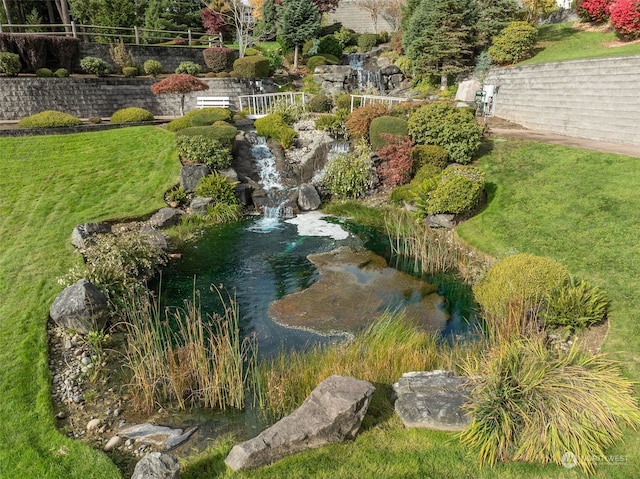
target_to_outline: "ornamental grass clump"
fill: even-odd
[[[482,465],[493,465],[499,462],[518,461],[562,464],[563,454],[572,453],[578,467],[587,473],[594,473],[596,464],[607,461],[606,450],[622,438],[624,425],[636,429],[640,423],[640,411],[633,391],[634,383],[623,377],[618,364],[602,355],[593,355],[581,349],[579,343],[574,343],[568,351],[547,348],[543,338],[521,338],[499,342],[480,359],[468,360],[464,368],[473,386],[468,409],[473,418],[469,427],[459,435],[461,442],[475,454]]]
[[[571,277],[571,280],[555,291],[548,295],[545,307],[541,313],[545,326],[562,328],[570,333],[578,329],[582,329],[595,324],[605,319],[609,308],[609,302],[603,290],[584,280],[577,280]]]

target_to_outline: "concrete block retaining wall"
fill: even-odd
[[[574,61],[491,69],[483,83],[497,85],[499,89],[494,101],[494,115],[520,124],[527,128],[573,137],[620,143],[640,145],[640,56]]]
[[[97,78],[93,77],[81,78],[48,78],[18,77],[16,78],[0,78],[0,120],[16,120],[44,110],[54,110],[69,113],[81,118],[96,117],[109,117],[118,109],[133,106],[145,108],[157,116],[180,116],[180,95],[154,95],[149,87],[158,79],[113,77]],[[230,78],[201,78],[211,86],[209,90],[191,93],[185,96],[185,112],[196,108],[196,96],[230,96],[232,109],[237,109],[237,96],[259,93],[253,80]],[[262,80],[262,85],[266,92],[270,90],[268,80]]]

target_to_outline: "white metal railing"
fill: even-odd
[[[304,92],[284,92],[280,93],[273,93],[249,95],[238,96],[239,106],[239,110],[248,109],[247,117],[253,119],[260,118],[265,116],[270,113],[272,108],[276,105],[283,105],[287,106],[300,103],[304,105],[306,99]]]
[[[102,26],[77,24],[73,21],[69,24],[42,24],[38,25],[22,24],[0,24],[0,33],[6,32],[29,35],[54,35],[71,36],[75,38],[80,38],[89,39],[97,37],[106,39],[113,38],[122,39],[128,43],[143,44],[142,40],[147,40],[147,42],[158,43],[174,39],[179,35],[187,35],[185,42],[186,45],[192,45],[194,35],[198,38],[206,33],[202,32],[195,32],[190,29],[186,31],[179,31],[148,29],[142,28],[136,26],[132,28],[126,27]]]
[[[350,111],[353,113],[354,107],[358,107],[363,106],[367,104],[374,103],[384,103],[390,106],[396,103],[407,102],[412,100],[408,98],[398,97],[383,96],[367,95],[357,95],[351,94],[351,100]],[[357,103],[355,101],[356,97],[361,100]]]

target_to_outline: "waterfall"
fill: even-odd
[[[384,92],[384,87],[382,81],[382,75],[380,70],[369,70],[365,69],[366,54],[356,53],[347,55],[349,65],[353,71],[355,77],[357,90],[364,90],[374,88],[380,92]]]

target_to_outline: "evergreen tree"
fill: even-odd
[[[478,21],[476,26],[477,34],[477,44],[480,49],[486,49],[491,43],[492,38],[497,35],[513,21],[525,14],[523,8],[518,4],[516,0],[479,0],[479,12]]]
[[[279,36],[285,45],[294,48],[294,69],[298,68],[298,56],[299,46],[307,40],[315,38],[320,27],[319,14],[318,9],[312,0],[286,0],[281,10],[278,24],[279,30]]]
[[[429,75],[441,75],[441,89],[445,89],[447,85],[447,75],[465,71],[472,62],[475,39],[475,25],[477,21],[477,5],[474,0],[423,0],[416,8],[411,17],[403,39],[403,45],[408,57],[412,60],[417,72]]]

